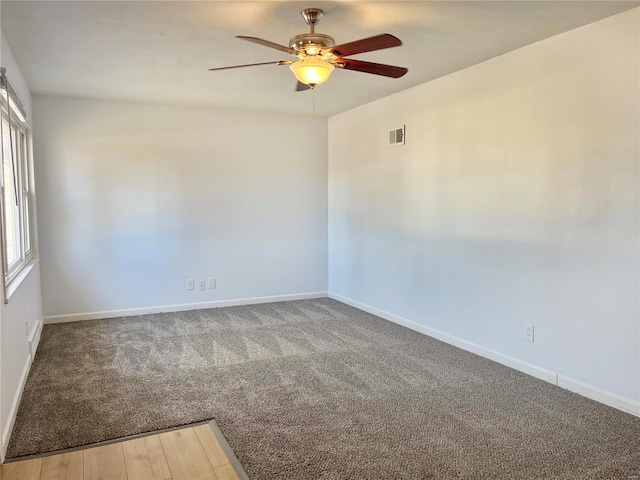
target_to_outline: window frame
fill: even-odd
[[[0,121],[9,125],[9,137],[12,141],[10,148],[14,156],[14,161],[13,165],[16,185],[17,201],[17,225],[19,232],[19,242],[16,246],[17,258],[10,266],[8,262],[8,250],[5,202],[5,190],[6,186],[4,180],[4,161],[0,166],[0,202],[2,221],[1,225],[3,242],[2,251],[2,259],[4,270],[4,281],[5,291],[8,297],[7,291],[30,264],[34,258],[33,243],[33,199],[31,186],[32,180],[29,166],[30,158],[29,129],[25,122],[21,122],[11,104],[7,105],[4,97],[0,103]]]

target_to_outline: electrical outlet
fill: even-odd
[[[215,289],[216,287],[216,279],[214,278],[208,278],[208,288],[211,289]]]
[[[524,335],[523,339],[526,341],[530,342],[534,342],[534,326],[532,325],[525,325],[524,330]]]
[[[201,281],[199,281],[199,291],[204,291],[205,289],[205,281],[203,280]]]
[[[186,282],[186,289],[189,290],[194,290],[194,279],[187,279]]]

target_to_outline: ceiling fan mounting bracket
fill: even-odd
[[[323,15],[323,10],[316,8],[308,8],[301,11],[301,13],[306,23],[311,26],[314,26],[318,24],[319,20]]]

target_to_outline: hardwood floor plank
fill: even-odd
[[[232,466],[229,464],[224,465],[220,466],[214,468],[214,471],[218,479],[219,480],[239,480],[239,478]]]
[[[116,443],[83,450],[84,480],[127,480],[126,468],[123,451],[122,443]]]
[[[218,480],[212,469],[193,428],[185,428],[160,434],[159,436],[171,474],[174,480]]]
[[[50,456],[42,458],[42,467],[40,476],[40,480],[83,480],[83,451],[73,452]]]
[[[224,465],[229,463],[229,462],[216,437],[208,424],[203,424],[193,428],[197,436],[208,459],[210,464],[213,468]]]
[[[117,443],[8,464],[0,466],[0,480],[179,480],[239,480],[216,437],[208,424],[127,440]]]
[[[158,435],[153,435],[130,440],[122,442],[127,474],[129,479],[142,480],[171,480],[171,473]]]
[[[2,479],[7,480],[39,480],[42,463],[42,458],[37,458],[35,459],[27,460],[6,464],[2,466]]]

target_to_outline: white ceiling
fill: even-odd
[[[238,39],[234,35],[257,36],[286,46],[290,37],[309,31],[300,14],[302,8],[321,7],[325,13],[316,31],[332,35],[338,44],[382,33],[391,33],[403,40],[403,46],[352,57],[407,67],[410,72],[399,80],[349,71],[336,70],[328,81],[316,89],[316,115],[328,116],[428,81],[557,34],[638,6],[638,1],[457,1],[389,2],[367,1],[354,2],[296,1],[199,1],[2,1],[1,5],[1,28],[33,93],[262,111],[310,115],[312,111],[312,93],[294,91],[295,79],[287,66],[264,66],[217,72],[207,72],[212,67],[288,59],[287,54]]]

